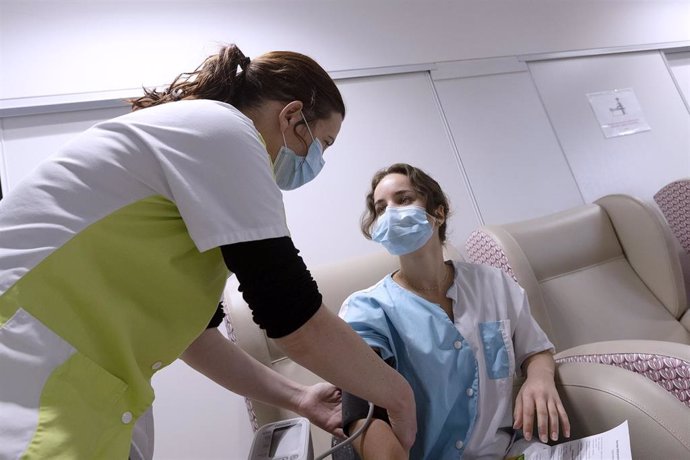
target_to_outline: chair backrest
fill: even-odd
[[[238,283],[235,277],[231,277],[224,292],[224,298],[227,311],[226,324],[230,338],[256,359],[279,373],[303,384],[312,384],[324,380],[294,362],[253,322],[251,312],[238,289]],[[337,313],[345,299],[354,292],[371,286],[399,267],[397,258],[385,252],[381,252],[311,268],[312,276],[316,281],[323,296],[323,303],[332,311]],[[264,424],[295,417],[294,413],[255,401],[247,400],[249,415],[254,431]],[[312,436],[316,453],[330,449],[331,436],[312,425]],[[463,261],[462,255],[451,245],[446,245],[446,257]]]
[[[690,254],[690,178],[686,178],[669,183],[660,189],[654,196],[654,200],[663,214],[670,228],[684,250],[688,254]]]
[[[690,178],[678,180],[668,184],[658,191],[654,196],[654,200],[675,237],[676,249],[681,265],[684,277],[685,288],[688,295],[688,302],[690,306]],[[683,319],[685,325],[690,329],[690,315],[686,315]]]
[[[664,340],[690,344],[690,317],[687,313],[687,298],[680,265],[669,230],[656,210],[640,200],[626,195],[609,195],[595,202],[544,217],[503,225],[485,226],[471,235],[465,248],[471,262],[494,265],[510,273],[527,292],[533,315],[559,350],[597,341],[628,339]]]

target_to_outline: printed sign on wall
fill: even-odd
[[[645,119],[636,96],[631,88],[619,89],[586,94],[588,98],[591,106],[606,138],[622,136],[650,130],[651,129]]]

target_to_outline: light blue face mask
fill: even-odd
[[[301,186],[314,179],[319,173],[325,163],[323,156],[323,147],[320,141],[314,137],[306,120],[302,112],[302,116],[312,140],[305,157],[300,156],[287,146],[284,133],[283,134],[284,144],[281,148],[277,156],[273,166],[277,185],[283,190],[292,190]]]
[[[394,256],[404,255],[418,250],[428,242],[433,233],[433,226],[428,218],[426,210],[422,207],[414,205],[395,207],[388,206],[385,211],[377,220],[371,236],[372,240],[380,243]]]

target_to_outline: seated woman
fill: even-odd
[[[553,346],[531,315],[526,295],[522,288],[500,270],[487,266],[443,260],[443,247],[446,237],[446,220],[449,214],[448,200],[437,182],[419,169],[406,164],[395,164],[376,173],[366,199],[367,209],[362,220],[362,231],[369,238],[380,243],[392,254],[399,256],[400,269],[369,288],[351,295],[343,304],[340,315],[381,357],[397,369],[412,386],[416,400],[418,429],[416,440],[409,454],[412,459],[502,458],[510,444],[513,429],[522,429],[525,438],[531,440],[535,416],[539,440],[558,439],[559,429],[569,438],[570,425],[554,383]],[[385,411],[377,410],[374,420],[362,437],[355,440],[355,449],[363,459],[406,458],[407,454],[398,442],[386,420]],[[352,432],[362,424],[368,405],[352,395],[343,394],[343,419],[345,431]],[[513,377],[516,371],[526,373],[526,379],[512,407]]]

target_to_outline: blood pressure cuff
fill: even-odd
[[[261,328],[266,330],[267,336],[271,338],[279,338],[294,332],[311,318],[322,304],[322,297],[316,284],[289,236],[269,239],[245,242],[222,246],[221,250],[228,269],[238,277],[239,289],[252,311],[253,319]]]
[[[343,430],[347,436],[350,436],[350,428],[353,423],[361,419],[366,419],[370,405],[367,401],[347,392],[342,392],[342,424]],[[378,406],[374,406],[374,410],[372,418],[382,420],[390,424],[386,409],[382,408]],[[393,368],[395,362],[393,357],[384,361]]]

